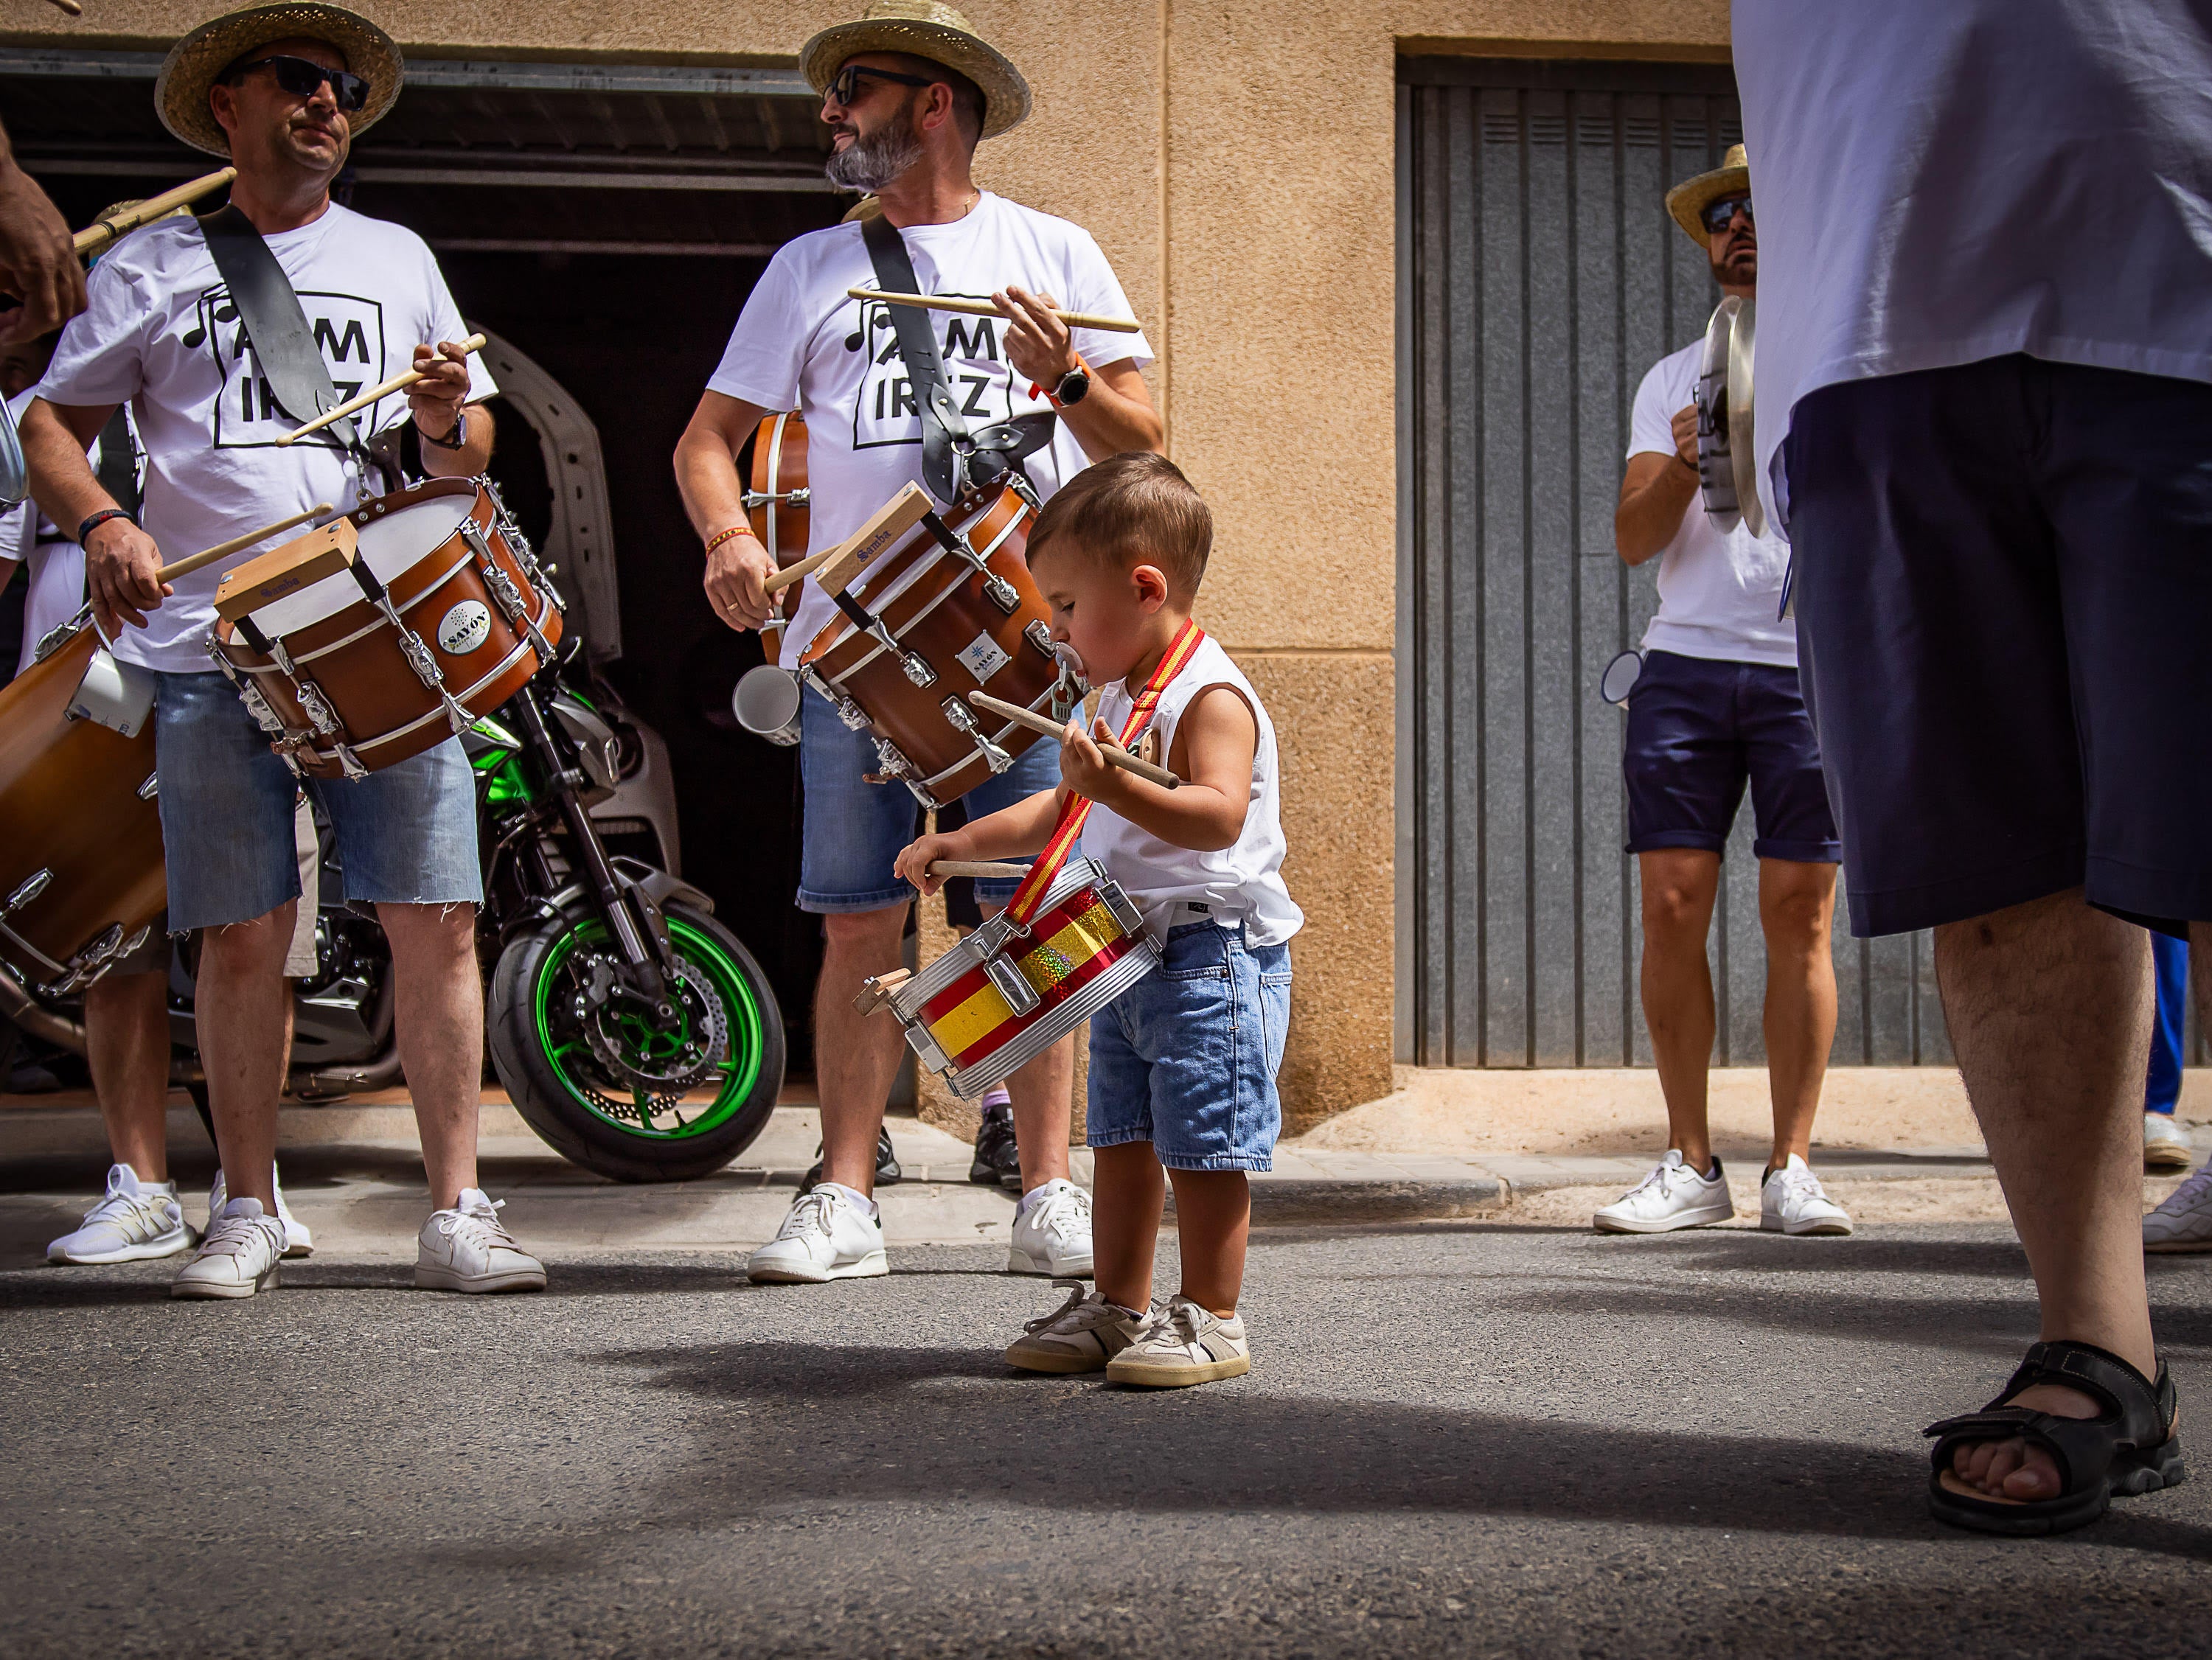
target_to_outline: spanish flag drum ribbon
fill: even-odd
[[[1025,931],[1050,887],[1075,849],[1092,802],[1071,791],[1047,846],[1037,857],[1006,910],[1006,918]],[[1164,691],[1194,654],[1206,636],[1194,620],[1186,620],[1136,699],[1118,740],[1124,748],[1133,748],[1150,721]]]

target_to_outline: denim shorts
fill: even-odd
[[[1170,930],[1160,967],[1121,994],[1091,1021],[1086,1141],[1093,1148],[1150,1141],[1163,1166],[1194,1171],[1268,1171],[1281,1122],[1276,1075],[1282,1062],[1290,1009],[1291,968],[1287,945],[1249,947],[1242,930],[1200,921]]]
[[[1656,650],[1648,652],[1627,705],[1624,772],[1632,854],[1674,847],[1722,851],[1749,785],[1756,821],[1755,857],[1788,862],[1837,863],[1842,851],[1827,798],[1819,748],[1794,668],[1696,657]]]
[[[802,697],[800,758],[805,798],[799,908],[811,913],[864,912],[905,904],[915,898],[915,890],[892,874],[897,854],[918,835],[921,809],[904,783],[869,784],[863,778],[880,764],[872,736],[848,728],[826,700],[810,691]],[[994,776],[961,798],[970,821],[1059,785],[1058,745],[1041,737],[1006,772]],[[977,880],[973,886],[979,904],[1003,908],[1018,888],[1018,880]]]
[[[169,928],[173,933],[258,919],[301,893],[295,835],[295,805],[299,785],[223,675],[210,673],[158,673],[155,712],[158,793],[167,859]],[[481,903],[473,771],[458,740],[451,740],[356,781],[308,779],[307,785],[331,819],[347,900],[364,903]]]

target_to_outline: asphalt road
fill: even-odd
[[[171,1303],[167,1266],[0,1273],[0,1362],[8,1372],[0,1475],[0,1651],[11,1655],[1375,1655],[2195,1654],[2212,1641],[2212,1474],[2057,1542],[2002,1542],[1951,1532],[1925,1518],[1920,1425],[1983,1400],[2034,1332],[2022,1257],[2001,1227],[1876,1227],[1850,1241],[1791,1241],[1747,1232],[1626,1241],[1572,1232],[1460,1223],[1347,1237],[1274,1232],[1255,1241],[1246,1312],[1257,1341],[1251,1378],[1167,1396],[1010,1373],[997,1352],[1048,1288],[995,1274],[996,1253],[968,1246],[907,1251],[890,1280],[823,1288],[742,1287],[726,1254],[560,1261],[544,1297],[467,1300],[413,1293],[393,1259],[288,1264],[286,1289],[235,1306]],[[2152,1277],[2187,1412],[2212,1399],[2212,1259],[2163,1259]]]

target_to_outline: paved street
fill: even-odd
[[[913,1247],[890,1279],[818,1289],[742,1286],[730,1252],[557,1252],[546,1296],[464,1302],[408,1291],[402,1259],[336,1252],[286,1267],[286,1289],[238,1306],[179,1306],[163,1295],[170,1266],[0,1271],[8,1388],[0,1529],[13,1584],[0,1610],[0,1650],[14,1655],[1188,1654],[2202,1654],[2212,1612],[2212,1480],[2121,1506],[2100,1525],[2057,1542],[1999,1542],[1941,1530],[1923,1516],[1919,1425],[1980,1400],[2034,1331],[2021,1257],[2001,1225],[1875,1226],[1850,1241],[1791,1241],[1746,1231],[1623,1241],[1570,1230],[1461,1221],[1339,1235],[1272,1229],[1255,1240],[1247,1313],[1257,1341],[1250,1378],[1167,1396],[1010,1373],[996,1352],[1049,1291],[999,1274],[989,1246]],[[2212,1398],[2212,1259],[2155,1260],[2153,1286],[2189,1409]]]

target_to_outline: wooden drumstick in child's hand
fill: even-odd
[[[1048,736],[1060,737],[1065,730],[1062,724],[977,690],[968,694],[969,701],[976,706]],[[1171,772],[1113,744],[1099,743],[1098,748],[1110,764],[1169,790],[1178,788],[1182,780]]]

